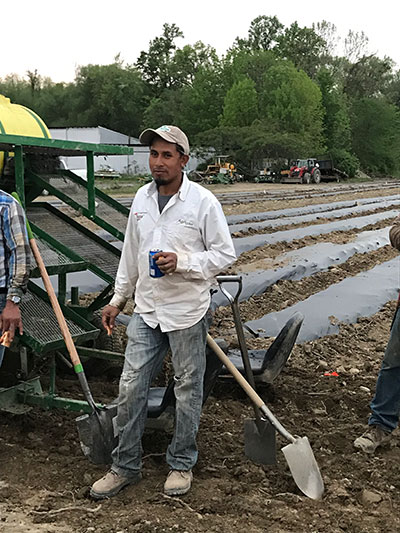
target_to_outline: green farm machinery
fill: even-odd
[[[48,272],[57,283],[57,296],[79,354],[85,361],[95,356],[95,360],[122,361],[122,353],[104,349],[99,342],[100,334],[98,312],[111,298],[120,255],[119,243],[123,240],[129,209],[95,187],[94,168],[94,155],[124,155],[133,153],[133,148],[127,146],[94,144],[0,133],[0,153],[4,154],[4,164],[0,172],[0,188],[10,193],[16,191],[22,202]],[[40,275],[37,266],[32,271],[27,292],[21,303],[21,311],[25,332],[16,339],[6,353],[3,366],[0,371],[0,409],[16,413],[23,412],[34,405],[46,408],[60,407],[87,414],[91,409],[85,401],[57,396],[56,388],[56,371],[58,358],[66,361],[68,357],[62,335],[46,293],[37,281]],[[96,275],[103,290],[88,304],[82,304],[78,285],[70,287],[70,297],[67,303],[67,282],[69,274],[88,272]],[[63,156],[86,156],[87,180],[82,179],[72,172],[60,166],[58,159]],[[43,391],[40,377],[34,373],[39,361],[45,361],[49,370],[48,386]],[[48,195],[43,197],[43,191],[47,191]]]

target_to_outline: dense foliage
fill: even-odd
[[[35,110],[49,126],[102,126],[135,136],[145,127],[156,127],[164,123],[177,124],[189,134],[192,144],[200,148],[214,146],[218,152],[231,155],[244,168],[249,168],[262,159],[284,159],[330,155],[337,166],[353,176],[358,167],[378,175],[398,175],[400,168],[400,72],[395,72],[393,60],[368,53],[368,38],[363,34],[350,31],[343,43],[343,53],[338,53],[340,42],[335,26],[325,21],[302,28],[295,22],[286,28],[276,17],[258,16],[251,24],[246,38],[238,37],[223,57],[219,57],[213,48],[200,42],[191,45],[177,46],[184,33],[174,24],[164,24],[161,35],[150,42],[147,51],[142,51],[135,65],[127,65],[117,57],[111,65],[88,65],[79,67],[73,83],[55,83],[34,71],[27,72],[25,78],[12,74],[0,80],[0,92],[12,100]]]

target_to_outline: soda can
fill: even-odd
[[[150,250],[149,253],[149,273],[150,277],[155,278],[159,278],[165,275],[159,268],[154,258],[154,255],[162,251],[163,250],[156,249],[154,250]]]

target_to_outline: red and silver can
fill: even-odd
[[[162,250],[156,249],[149,251],[149,273],[150,277],[155,278],[159,278],[165,275],[159,268],[154,257],[154,255],[160,252],[162,252]]]

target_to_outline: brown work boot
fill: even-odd
[[[134,484],[139,482],[141,478],[141,473],[137,474],[137,477],[131,478],[124,477],[119,475],[111,470],[106,474],[106,475],[94,483],[91,488],[90,492],[90,496],[95,499],[101,499],[110,498],[114,496],[120,492],[124,487],[130,484]]]
[[[168,475],[164,485],[164,493],[169,496],[181,495],[185,494],[190,490],[193,477],[191,470],[187,471],[171,470]]]
[[[360,449],[366,453],[373,454],[378,447],[385,444],[389,441],[391,437],[391,433],[385,431],[379,426],[370,426],[368,430],[361,436],[357,438],[354,442],[354,447]]]

